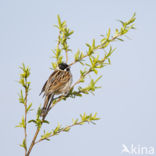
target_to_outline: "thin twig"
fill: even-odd
[[[71,66],[78,62],[82,61],[83,59],[89,56],[89,54],[84,55],[81,59],[82,60],[77,60],[76,62],[76,60],[68,65]],[[113,36],[112,39],[109,40],[109,42],[109,43],[113,41],[119,37],[120,36],[121,36],[123,35],[119,33],[119,34]],[[100,49],[104,49],[102,48],[108,41],[104,41],[106,42],[101,45],[103,46],[98,46],[93,50],[95,51]]]
[[[25,109],[25,115],[24,119],[25,123],[24,130],[25,144],[26,148],[25,146],[25,156],[26,156],[27,152],[27,102],[28,92],[26,88],[25,89],[25,105],[24,103]],[[27,78],[26,81],[27,83]]]
[[[37,127],[35,134],[32,140],[31,144],[27,153],[26,156],[29,156],[32,149],[35,144],[36,139],[40,131],[41,127]],[[41,125],[42,127],[43,122],[45,119],[47,114],[42,118]]]
[[[82,125],[80,124],[84,123],[84,121],[80,121],[80,122],[67,126],[64,128],[60,129],[57,133],[58,134],[64,131],[65,129],[70,128],[77,125]],[[44,139],[40,139],[34,143],[36,144],[44,140],[48,139],[53,136],[57,134],[52,133],[54,134],[52,134],[48,137]],[[88,122],[87,120],[86,122]]]
[[[59,31],[58,39],[57,46],[59,49],[61,35],[61,31]]]
[[[80,83],[82,78],[85,78],[91,71],[92,73],[91,67],[83,76],[79,76],[81,77],[75,82],[71,88],[73,89],[76,85]]]
[[[70,66],[74,65],[76,63],[81,61],[85,58],[89,56],[87,53],[86,55],[84,55],[82,59],[78,61],[75,61],[68,65]]]
[[[36,131],[30,146],[28,151],[26,155],[27,156],[29,156],[32,149],[35,143],[37,137],[40,130],[39,126]]]
[[[68,51],[67,50],[65,51],[66,55],[66,63],[68,63]]]

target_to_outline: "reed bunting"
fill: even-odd
[[[70,71],[70,66],[68,64],[64,63],[60,63],[58,66],[58,68],[53,71],[55,72],[53,72],[45,83],[41,91],[40,96],[43,92],[43,97],[45,97],[44,105],[42,109],[41,116],[43,116],[44,117],[49,110],[54,98],[54,95],[64,94],[65,95],[69,93],[71,87],[72,81],[72,75]]]

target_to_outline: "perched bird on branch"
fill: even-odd
[[[70,71],[70,66],[68,64],[64,63],[60,63],[58,66],[50,76],[46,82],[45,83],[41,91],[40,96],[43,92],[43,97],[45,97],[44,104],[44,105],[42,109],[41,116],[45,116],[49,110],[54,99],[54,95],[64,94],[65,95],[69,93],[71,87],[72,81],[72,75]]]

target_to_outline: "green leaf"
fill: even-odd
[[[42,141],[43,139],[47,139],[51,136],[52,132],[46,132],[45,134],[41,136]]]
[[[36,125],[39,129],[41,127],[42,123],[42,122],[39,118],[37,119],[36,120]]]
[[[41,106],[41,104],[38,108],[37,113],[37,119],[39,119],[42,111]]]
[[[111,56],[111,55],[116,49],[115,47],[113,50],[111,45],[110,48],[109,52],[106,56],[107,59],[109,56]]]
[[[22,143],[22,144],[19,145],[25,149],[27,149],[25,139],[24,139]]]
[[[52,68],[55,69],[57,68],[57,64],[56,63],[52,63]]]
[[[111,29],[109,28],[107,35],[107,40],[109,40]]]
[[[45,123],[50,124],[49,121],[45,120],[42,122]]]
[[[25,101],[23,96],[23,92],[22,89],[19,95],[19,102],[24,104]]]
[[[92,48],[95,49],[95,39],[93,39]]]
[[[73,29],[69,34],[70,35],[72,35],[74,33]]]
[[[58,59],[61,53],[61,49],[57,48],[56,51],[56,59]]]
[[[58,64],[62,63],[63,56],[60,56],[57,61],[57,65]]]
[[[124,40],[120,38],[115,38],[118,40],[123,42]]]
[[[96,118],[97,114],[97,113],[96,111],[93,117],[94,118]]]
[[[87,43],[86,42],[86,46],[90,48],[91,46]]]
[[[108,63],[111,64],[110,58],[108,58]]]
[[[98,77],[95,81],[96,84],[102,77],[102,75]]]
[[[58,25],[52,25],[55,27],[59,29]]]
[[[101,39],[101,44],[105,44],[105,43],[107,39],[106,38],[102,38],[104,39]]]
[[[78,50],[75,54],[74,59],[75,57],[75,61],[78,61],[79,60],[80,50],[78,48]]]
[[[74,120],[73,118],[72,121],[74,125],[77,124],[77,123],[79,119]]]
[[[123,20],[117,20],[123,25],[121,26],[125,26],[125,22],[121,21]]]
[[[98,74],[98,72],[94,67],[93,70],[95,73],[96,74]]]
[[[89,57],[89,59],[91,63],[91,65],[93,65],[93,61],[91,57]]]
[[[67,127],[62,130],[66,132],[67,132],[72,128],[69,127]]]
[[[29,120],[28,123],[32,123],[32,122],[36,124],[36,120]]]
[[[119,32],[118,28],[117,30],[116,28],[115,33],[118,34]]]
[[[58,22],[60,29],[62,25],[61,24],[61,20],[59,15],[57,15]]]
[[[27,108],[27,112],[30,111],[31,106],[32,108],[32,102]]]
[[[21,85],[25,87],[25,85],[24,78],[21,78],[19,82]]]
[[[23,115],[22,120],[19,124],[20,125],[15,126],[17,127],[24,128],[25,126],[25,122],[24,117]]]

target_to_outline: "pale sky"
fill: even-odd
[[[22,141],[24,136],[23,129],[15,128],[24,113],[24,106],[18,102],[19,85],[17,81],[19,78],[19,70],[18,66],[23,62],[31,67],[31,72],[30,81],[32,82],[29,102],[33,102],[33,108],[36,110],[39,105],[43,103],[43,99],[39,95],[42,86],[52,71],[49,69],[52,61],[52,54],[51,49],[56,47],[57,30],[52,26],[57,23],[57,14],[60,14],[61,18],[67,21],[68,26],[75,31],[69,43],[74,53],[78,48],[85,51],[85,42],[91,42],[92,38],[100,39],[100,35],[106,33],[109,27],[113,30],[120,25],[117,19],[128,20],[136,11],[136,29],[128,33],[129,40],[126,37],[124,42],[117,42],[113,44],[117,49],[111,58],[112,65],[106,67],[101,71],[103,78],[97,83],[103,87],[95,92],[95,96],[87,95],[81,98],[69,99],[65,102],[60,102],[48,116],[48,120],[52,123],[46,128],[49,130],[55,127],[59,121],[62,125],[70,124],[73,118],[79,117],[79,114],[85,112],[87,113],[96,112],[101,119],[96,125],[85,125],[72,128],[69,133],[63,133],[55,137],[49,142],[45,141],[35,146],[31,154],[33,156],[40,156],[44,155],[49,156],[53,155],[58,156],[83,156],[87,155],[92,156],[99,156],[128,155],[126,154],[121,154],[122,144],[131,146],[131,144],[145,146],[152,146],[156,148],[156,127],[155,123],[156,115],[156,69],[155,71],[156,63],[155,41],[156,31],[156,0],[125,0],[108,0],[95,0],[97,1],[83,0],[76,1],[68,0],[65,1],[61,0],[54,1],[50,0],[41,1],[41,0],[26,1],[20,0],[0,0],[0,71],[1,75],[0,82],[0,97],[1,101],[0,118],[1,127],[0,134],[0,152],[2,156],[20,156],[24,155],[24,150],[19,145]],[[79,66],[74,66],[71,68],[74,78],[74,82],[78,77]],[[35,131],[35,127],[31,124],[28,131],[29,143]],[[29,114],[29,119],[36,117],[34,112]]]

